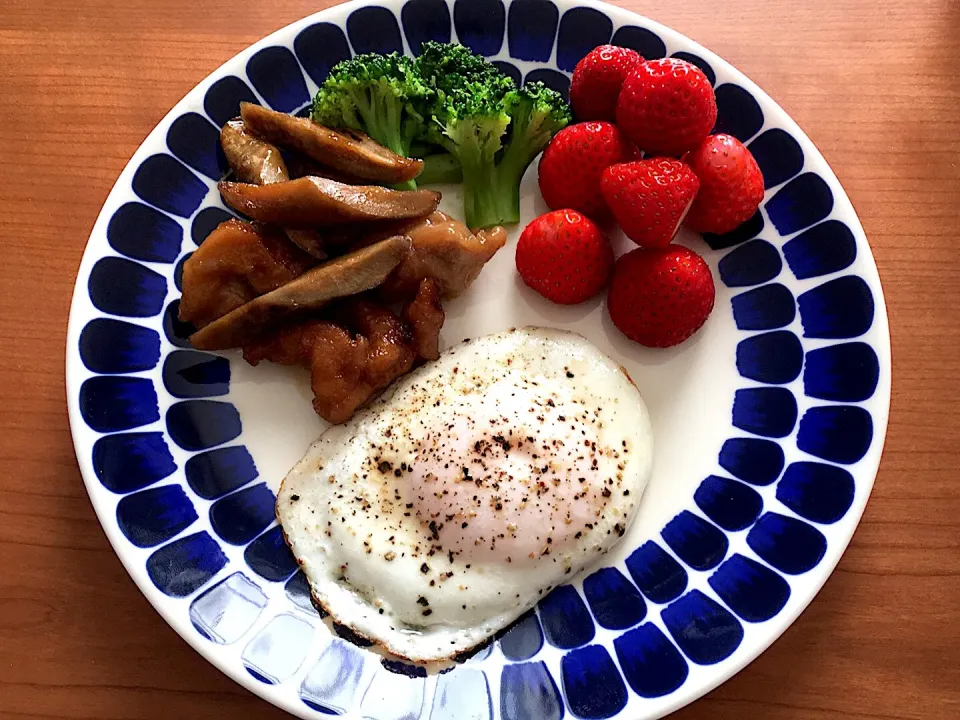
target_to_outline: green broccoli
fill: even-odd
[[[519,221],[519,186],[525,171],[536,155],[544,149],[554,134],[568,124],[571,118],[569,108],[558,93],[537,82],[520,88],[505,74],[463,46],[427,42],[416,64],[422,78],[435,91],[427,113],[431,116],[421,140],[444,147],[462,166],[464,203],[467,226],[482,227]]]
[[[412,59],[395,53],[387,55],[368,53],[340,62],[333,68],[314,98],[311,117],[314,122],[330,127],[360,130],[401,156],[410,157],[411,145],[415,138],[425,134],[424,111],[433,98],[434,92],[422,79]],[[404,187],[416,187],[412,181]]]

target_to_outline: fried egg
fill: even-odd
[[[416,661],[440,660],[463,653],[482,643],[614,545],[629,527],[649,476],[652,462],[652,433],[646,406],[625,370],[580,335],[548,329],[526,327],[461,343],[391,386],[379,400],[346,423],[327,430],[286,477],[277,498],[277,513],[288,541],[309,582],[314,599],[339,622],[395,654]]]

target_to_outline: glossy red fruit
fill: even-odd
[[[605,122],[586,122],[566,127],[555,136],[542,155],[538,170],[538,179],[541,193],[547,205],[552,209],[572,208],[579,211],[599,222],[609,219],[610,214],[601,192],[601,173],[610,165],[627,161],[636,155],[636,149],[613,123]]]
[[[726,134],[718,134],[709,137],[697,148],[685,156],[685,161],[689,164],[700,180],[701,189],[686,218],[686,225],[696,231],[722,234],[730,232],[754,215],[763,199],[764,185],[762,174],[752,154],[738,139]]]
[[[642,150],[651,155],[678,156],[696,147],[707,137],[717,118],[717,107],[714,92],[709,80],[703,72],[693,64],[674,58],[645,61],[634,67],[625,80],[618,99],[616,118],[619,127]]]
[[[634,50],[613,45],[600,45],[587,54],[576,66],[573,73],[569,94],[572,107],[577,118],[581,120],[615,120],[617,99],[625,79],[630,70],[643,61],[642,56]]]
[[[612,321],[624,335],[644,346],[662,348],[674,346],[686,340],[703,326],[714,306],[715,288],[711,272],[705,261],[696,253],[682,246],[669,246],[661,248],[635,250],[620,257],[617,261],[608,297],[607,308]]]
[[[693,171],[681,161],[665,158],[651,159],[613,165],[604,170],[601,181],[601,189],[606,202],[624,233],[641,247],[657,247],[667,245],[674,238],[698,191],[699,182]]]
[[[614,258],[611,245],[597,225],[584,215],[574,210],[565,209],[547,213],[533,220],[524,230],[519,239],[516,252],[517,270],[526,284],[537,292],[555,303],[574,304],[582,302],[597,294],[605,286],[613,268]]]

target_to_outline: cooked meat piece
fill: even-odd
[[[442,298],[452,298],[458,296],[476,279],[483,267],[506,242],[506,231],[499,227],[473,233],[462,223],[441,212],[435,212],[415,227],[406,231],[413,244],[413,251],[401,264],[384,285],[382,289],[386,297],[393,299],[404,299],[412,297],[417,291],[421,280],[427,277],[434,277],[439,283]]]
[[[422,171],[423,161],[401,157],[363,134],[352,131],[335,131],[317,124],[308,119],[266,109],[258,105],[244,102],[240,104],[241,117],[252,132],[271,143],[296,150],[325,166],[348,175],[384,184],[396,184],[413,179]]]
[[[283,328],[267,340],[244,346],[244,358],[254,366],[264,359],[281,364],[305,367],[310,370],[315,410],[322,418],[335,425],[349,419],[358,408],[398,377],[410,371],[416,358],[409,327],[389,310],[368,300],[350,299],[339,310],[349,327],[360,334],[355,337],[343,327],[328,321],[310,321]]]
[[[193,334],[190,338],[191,344],[199,350],[219,350],[241,346],[258,338],[271,326],[281,321],[291,320],[322,307],[332,299],[357,294],[378,286],[410,251],[410,239],[397,236],[334,259],[316,267],[273,291],[247,302]]]
[[[226,158],[237,179],[245,183],[264,185],[288,181],[290,177],[283,158],[277,148],[255,136],[248,131],[242,119],[237,118],[226,123],[221,132],[220,140]],[[321,237],[315,230],[289,229],[286,234],[294,244],[318,260],[325,260],[328,256]]]
[[[324,178],[306,177],[295,180],[263,186],[221,181],[218,186],[225,203],[256,220],[286,227],[301,228],[426,217],[438,207],[440,194],[429,190],[401,191],[375,186],[358,186],[348,185]]]
[[[413,300],[403,308],[402,317],[411,328],[414,343],[418,356],[425,360],[436,360],[439,356],[439,334],[445,319],[445,314],[440,302],[440,284],[435,278],[424,278],[420,283],[417,294]]]
[[[299,276],[315,264],[315,260],[302,252],[278,232],[232,218],[218,226],[184,264],[182,282],[183,291],[179,311],[179,320],[203,327],[257,297],[278,288]]]
[[[274,146],[251,134],[241,119],[237,118],[227,122],[221,130],[220,141],[227,161],[235,176],[242,182],[263,185],[290,180],[287,168],[279,150]]]

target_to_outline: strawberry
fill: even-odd
[[[608,122],[586,122],[566,127],[555,136],[544,152],[539,163],[539,186],[546,204],[552,209],[572,208],[600,222],[609,219],[610,213],[605,203],[600,187],[601,174],[608,165],[627,161],[635,156],[636,150],[616,126]]]
[[[700,179],[701,189],[686,218],[686,224],[695,231],[721,234],[730,232],[755,214],[764,196],[764,181],[758,165],[749,150],[738,139],[726,134],[718,134],[709,137],[698,147],[684,157]]]
[[[618,99],[616,118],[617,124],[639,148],[651,155],[678,156],[696,147],[707,137],[717,118],[717,106],[713,89],[706,75],[693,64],[677,59],[667,58],[642,63],[634,67],[625,80]]]
[[[604,199],[625,234],[642,247],[658,247],[666,245],[674,238],[685,215],[698,192],[699,182],[692,170],[682,162],[665,158],[655,158],[609,166],[602,172],[601,187]]]
[[[574,210],[564,209],[547,213],[533,220],[524,230],[519,239],[516,252],[517,270],[526,284],[537,292],[555,303],[572,304],[583,302],[598,293],[605,285],[610,275],[614,261],[612,247],[597,225],[584,215]]]
[[[705,322],[714,306],[715,288],[710,269],[702,258],[690,249],[679,245],[659,248],[634,250],[620,257],[616,265],[608,297],[607,308],[612,321],[624,335],[644,346],[664,348],[679,344],[694,334]]]
[[[576,116],[581,120],[615,120],[617,99],[626,76],[631,69],[643,61],[642,56],[634,50],[613,45],[600,45],[587,54],[576,66],[574,70],[569,91],[570,101]]]

